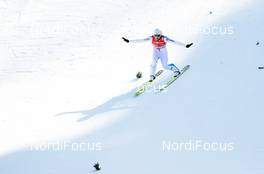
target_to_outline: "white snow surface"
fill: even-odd
[[[169,173],[190,174],[197,173],[202,174],[245,173],[264,174],[264,130],[263,103],[264,71],[258,68],[264,65],[263,55],[264,51],[264,2],[260,0],[242,0],[238,1],[222,0],[152,0],[99,0],[95,1],[85,0],[0,0],[0,138],[0,174],[67,174],[74,173],[82,174],[94,172],[93,164],[99,162],[102,169],[96,173],[119,174],[148,174]],[[192,67],[163,93],[148,92],[138,97],[133,96],[135,88],[147,80],[151,61],[152,47],[150,43],[128,44],[122,41],[121,37],[134,38],[143,38],[150,35],[157,26],[169,37],[187,43],[195,43],[190,49],[168,44],[169,60],[182,68],[189,63]],[[229,151],[214,150],[184,151],[164,149],[164,142],[177,144],[196,141],[222,144],[231,143],[233,148]],[[172,72],[165,72],[157,83],[162,83]],[[143,78],[135,81],[135,76],[138,71],[143,72]],[[59,149],[53,146],[66,144],[67,148]],[[84,149],[77,148],[87,144],[92,147]]]

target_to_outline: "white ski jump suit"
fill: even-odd
[[[185,46],[185,44],[171,39],[166,36],[162,35],[161,38],[161,42],[160,39],[156,40],[154,36],[150,36],[144,39],[141,39],[129,40],[130,42],[139,43],[148,41],[152,41],[153,47],[153,51],[152,62],[150,70],[150,75],[155,75],[157,63],[160,58],[162,66],[165,69],[175,72],[179,71],[179,69],[173,64],[168,64],[168,55],[166,47],[166,43],[169,42],[171,42],[177,45],[184,46]]]

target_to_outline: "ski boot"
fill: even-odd
[[[174,77],[176,77],[180,75],[181,73],[181,72],[177,70],[177,71],[174,72]]]
[[[149,82],[150,82],[154,81],[156,77],[154,75],[150,75],[150,79]]]

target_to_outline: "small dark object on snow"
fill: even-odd
[[[194,43],[189,43],[191,44],[187,44],[186,47],[187,48],[191,47],[193,44]]]
[[[212,14],[212,11],[210,11],[209,14]]]
[[[95,164],[94,165],[93,167],[98,171],[102,169],[101,168],[98,162]]]
[[[261,43],[257,42],[256,45],[259,45]]]
[[[264,69],[263,65],[262,67],[258,67],[258,69]]]
[[[122,38],[125,42],[129,43],[129,40],[123,37]]]
[[[137,79],[138,79],[142,77],[142,73],[140,72],[139,71],[136,75]]]

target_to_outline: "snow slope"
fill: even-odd
[[[90,173],[93,169],[92,165],[98,161],[103,169],[98,173],[260,173],[264,172],[262,161],[264,160],[262,103],[263,93],[263,70],[259,70],[257,66],[263,66],[263,2],[243,0],[238,3],[225,0],[204,1],[206,0],[170,1],[116,1],[107,0],[89,1],[78,0],[74,1],[45,0],[34,2],[29,0],[0,1],[0,48],[1,52],[0,79],[0,138],[0,173],[8,174],[27,173]],[[120,37],[137,38],[148,36],[155,27],[159,27],[168,35],[178,40],[195,43],[194,47],[189,49],[168,45],[170,60],[182,67],[188,63],[192,67],[164,93],[157,94],[147,93],[137,98],[132,97],[134,88],[148,78],[149,65],[151,61],[151,44],[125,44]],[[222,143],[233,143],[234,150],[225,152],[219,151],[164,151],[162,142],[193,142],[197,141]],[[90,143],[91,149],[82,150],[67,148],[60,151],[52,148],[39,151],[33,148],[43,145],[57,144],[74,143],[78,145]],[[135,73],[140,70],[144,73],[144,80],[134,81]],[[163,79],[171,73],[165,72]],[[256,45],[257,40],[261,45]]]

